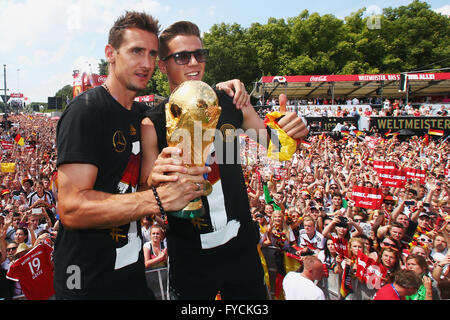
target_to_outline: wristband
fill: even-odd
[[[156,187],[153,186],[151,187],[156,200],[160,211],[161,216],[165,216],[165,211],[163,207],[159,196],[157,192]]]

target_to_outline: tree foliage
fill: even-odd
[[[365,7],[351,14],[342,20],[331,14],[321,15],[304,10],[299,15],[286,20],[270,18],[266,24],[253,23],[247,30],[237,24],[229,25],[223,23],[215,25],[204,36],[204,45],[211,50],[211,57],[207,64],[205,80],[212,83],[239,77],[251,91],[252,83],[264,75],[288,75],[390,73],[447,67],[450,57],[450,18],[431,10],[427,3],[416,0],[405,6],[385,8],[379,17],[365,16]]]
[[[63,110],[67,106],[67,102],[69,99],[69,101],[73,99],[73,88],[71,85],[67,85],[65,86],[56,92],[55,97],[59,97],[62,98]]]
[[[244,82],[248,91],[252,91],[253,83],[263,76],[272,75],[295,75],[396,73],[408,71],[448,67],[450,60],[450,18],[431,10],[430,5],[425,2],[415,0],[406,6],[385,8],[379,17],[366,16],[366,8],[362,8],[343,19],[338,18],[331,14],[321,15],[304,10],[297,15],[286,19],[269,18],[266,24],[254,23],[248,28],[244,28],[238,24],[219,23],[212,26],[209,32],[204,33],[204,46],[210,50],[210,57],[207,63],[204,81],[212,85],[221,81],[237,78]],[[138,95],[153,94],[168,96],[170,92],[166,76],[157,69],[148,86]],[[99,66],[101,74],[107,74],[107,62],[102,60]]]

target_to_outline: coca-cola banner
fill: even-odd
[[[378,177],[380,181],[381,181],[383,186],[386,186],[398,188],[404,188],[407,180],[406,171],[401,169],[379,169],[378,172]]]
[[[2,140],[1,143],[2,149],[5,150],[9,150],[13,149],[13,142],[11,141]]]
[[[352,81],[400,81],[400,74],[360,74],[358,75],[314,75],[292,76],[266,76],[262,77],[262,82],[267,83],[273,82],[274,80],[280,82],[329,82]],[[450,73],[420,73],[414,74],[410,73],[412,74],[408,74],[408,80],[446,80],[450,79]]]
[[[379,172],[379,170],[384,169],[397,169],[397,167],[395,163],[393,162],[383,161],[379,161],[379,160],[377,161],[373,161],[373,167],[376,172]]]
[[[387,273],[387,269],[381,264],[374,260],[370,258],[361,251],[358,254],[356,264],[357,265],[356,276],[358,279],[364,283],[366,283],[369,289],[380,289],[383,279]]]
[[[138,102],[153,102],[154,100],[154,95],[144,95],[146,96],[141,96],[135,97],[135,99],[134,100]]]
[[[355,203],[356,208],[357,207],[369,209],[380,209],[383,202],[383,195],[381,189],[377,188],[373,188],[361,186],[354,186],[352,190],[352,199]]]
[[[426,171],[424,170],[409,168],[405,168],[407,179],[413,179],[411,180],[416,181],[418,180],[421,184],[425,183],[426,173]]]

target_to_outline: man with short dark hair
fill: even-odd
[[[203,183],[202,174],[207,172],[206,168],[200,167],[191,176],[160,186],[156,189],[137,192],[140,177],[141,157],[140,125],[144,106],[133,101],[137,92],[145,88],[154,70],[158,47],[159,24],[154,18],[144,13],[128,12],[116,20],[110,31],[108,43],[104,49],[110,72],[105,83],[79,95],[71,102],[59,121],[57,129],[58,167],[58,182],[60,227],[55,244],[54,258],[56,295],[58,299],[147,299],[153,297],[146,284],[141,232],[138,223],[141,218],[161,211],[161,202],[166,210],[179,210],[203,193],[196,188],[196,183]]]
[[[395,274],[393,283],[387,284],[379,289],[376,293],[373,300],[405,300],[405,297],[412,295],[417,292],[417,291],[422,284],[422,281],[419,277],[414,271],[410,270],[400,270]]]

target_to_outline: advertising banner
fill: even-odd
[[[380,209],[383,202],[383,197],[381,189],[377,188],[373,188],[361,186],[354,186],[352,190],[352,200],[355,201],[355,206],[357,207],[371,209],[375,210]]]

